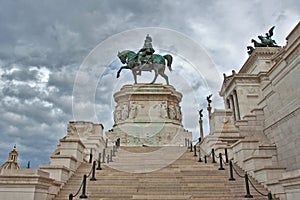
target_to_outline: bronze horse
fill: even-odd
[[[145,71],[150,71],[154,70],[155,74],[154,78],[151,84],[155,83],[156,80],[159,74],[161,76],[166,80],[167,85],[169,85],[168,76],[164,73],[166,64],[165,60],[167,60],[167,66],[170,71],[172,71],[171,67],[172,61],[173,60],[172,56],[168,54],[163,56],[158,54],[153,54],[151,58],[151,62],[142,63],[142,64],[138,63],[138,54],[132,51],[128,50],[125,50],[121,52],[118,52],[118,56],[120,60],[123,64],[127,64],[126,66],[122,66],[118,71],[117,74],[117,78],[119,78],[120,74],[120,72],[124,69],[128,69],[132,70],[132,72],[134,79],[136,85],[137,83],[137,78],[138,72]]]

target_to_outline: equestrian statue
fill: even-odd
[[[156,80],[159,74],[161,76],[166,80],[167,85],[169,85],[168,77],[165,73],[164,74],[166,65],[171,72],[172,70],[171,65],[173,59],[171,55],[167,54],[163,56],[158,54],[154,54],[155,51],[152,46],[152,38],[151,38],[148,33],[144,42],[144,46],[136,53],[135,52],[130,50],[126,50],[119,52],[118,53],[118,57],[122,63],[127,65],[121,67],[118,71],[117,74],[117,78],[121,77],[120,76],[120,72],[124,69],[130,69],[132,72],[134,79],[135,84],[137,84],[137,75],[141,75],[142,71],[150,71],[151,73],[152,69],[155,73],[154,79],[151,83],[151,84],[155,83]]]

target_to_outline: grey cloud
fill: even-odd
[[[59,93],[62,94],[69,95],[71,96],[74,83],[74,79],[75,79],[78,68],[79,67],[71,66],[64,66],[54,71],[49,75],[49,81],[47,82],[47,86],[49,87],[53,87],[57,88]]]
[[[28,69],[21,70],[19,69],[10,73],[8,73],[2,74],[1,78],[3,78],[5,80],[9,80],[9,81],[13,80],[22,81],[28,81],[30,80],[37,81],[37,76],[38,72],[35,70],[31,70],[31,71],[27,68]]]
[[[36,97],[40,92],[35,89],[36,88],[31,87],[28,85],[16,85],[12,83],[7,83],[3,89],[2,92],[4,96],[7,96],[19,98],[23,100],[24,99],[32,99]]]

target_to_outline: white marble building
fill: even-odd
[[[210,134],[201,142],[201,147],[208,153],[212,147],[221,152],[224,148],[228,148],[233,161],[258,181],[268,188],[274,194],[281,199],[300,199],[300,90],[299,86],[300,70],[300,22],[287,37],[287,44],[283,47],[256,47],[242,67],[237,73],[233,71],[231,76],[224,75],[224,79],[220,93],[224,100],[226,110],[215,109],[210,120]]]

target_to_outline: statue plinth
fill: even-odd
[[[180,104],[182,98],[182,94],[176,91],[175,88],[169,85],[155,84],[135,84],[133,85],[124,85],[119,92],[114,94],[114,99],[116,103],[114,114],[114,125],[112,130],[106,133],[107,138],[112,142],[116,141],[117,138],[120,138],[122,144],[131,146],[140,145],[161,146],[168,145],[184,145],[185,138],[191,138],[191,133],[185,130],[182,125],[182,116]]]

